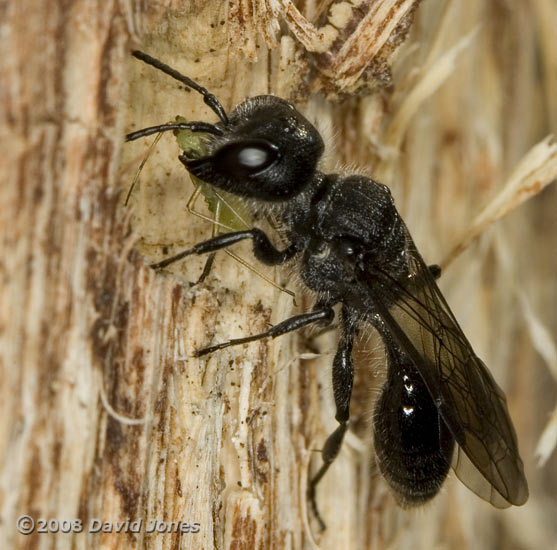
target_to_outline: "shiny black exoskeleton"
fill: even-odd
[[[415,365],[409,359],[395,344],[391,343],[387,351],[389,367],[387,377],[374,412],[374,443],[380,471],[393,489],[398,502],[405,507],[422,504],[437,494],[447,475],[450,468],[455,442],[454,438],[444,421]]]
[[[205,182],[242,197],[256,200],[260,208],[276,217],[289,245],[278,250],[260,228],[218,235],[152,267],[161,268],[189,255],[211,253],[245,239],[252,239],[254,256],[267,265],[278,265],[295,258],[302,281],[315,294],[315,309],[285,320],[264,333],[218,344],[196,352],[197,357],[229,346],[281,335],[314,323],[330,323],[335,317],[333,306],[340,304],[341,337],[333,362],[332,375],[338,427],[327,439],[322,452],[323,464],[309,485],[309,497],[316,515],[315,488],[339,452],[348,424],[353,378],[352,344],[360,328],[374,327],[382,337],[387,352],[388,377],[374,415],[375,446],[380,469],[400,501],[407,505],[422,503],[436,494],[452,465],[460,479],[478,495],[498,507],[523,504],[528,498],[528,489],[504,395],[481,360],[474,353],[435,282],[436,269],[425,264],[395,206],[388,188],[367,177],[320,173],[316,167],[325,147],[317,129],[288,102],[273,96],[252,97],[243,102],[228,116],[214,95],[190,79],[142,52],[132,54],[199,92],[221,120],[214,124],[203,122],[174,123],[144,129],[127,135],[128,141],[167,130],[187,130],[207,134],[207,154],[200,158],[179,157],[189,172]]]

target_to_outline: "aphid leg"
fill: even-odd
[[[245,229],[248,229],[250,225],[232,204],[228,201],[226,199],[222,194],[218,192],[217,188],[213,188],[214,193],[219,200],[219,205],[224,204],[234,215],[241,223]]]
[[[215,260],[216,252],[212,252],[208,257],[203,268],[201,275],[195,283],[192,283],[192,286],[194,286],[202,284],[208,276],[211,270]],[[194,208],[196,202],[199,195],[201,191],[201,185],[198,185],[195,190],[190,197],[186,205],[187,211],[195,215],[198,215],[198,213]],[[212,230],[212,237],[216,236],[218,231],[216,223],[213,223]],[[218,218],[218,210],[215,217]],[[213,222],[218,221],[216,218]]]
[[[251,264],[230,250],[226,249],[225,253],[277,289],[295,298],[295,293],[277,284]],[[215,189],[212,190],[219,200],[217,204],[215,215],[215,221],[221,220],[221,206],[225,205],[228,210],[233,213],[236,218],[240,221],[244,228],[248,229],[249,227],[248,223],[234,207]],[[217,226],[214,222],[213,227],[213,236],[217,236]]]
[[[225,229],[229,231],[234,231],[231,227],[219,221],[219,217],[220,201],[217,205],[217,210],[213,219],[196,210],[195,205],[199,196],[202,192],[202,186],[206,184],[201,183],[196,188],[188,200],[186,206],[186,210],[193,215],[212,223],[213,227],[212,232],[213,237],[217,236],[218,229]],[[256,274],[271,285],[279,290],[288,294],[294,298],[295,293],[277,284],[258,270],[252,265],[229,250],[225,250],[226,253],[245,267]],[[195,283],[190,283],[192,287],[201,284],[209,274],[214,263],[215,254],[213,251],[209,256],[205,264],[201,275]],[[248,227],[245,221],[216,191],[215,194],[241,221],[247,227]],[[166,265],[179,260],[170,261]],[[155,264],[150,267],[161,266]],[[164,261],[173,260],[171,258]]]
[[[249,270],[278,290],[287,294],[295,300],[295,293],[292,291],[274,282],[273,280],[257,269],[251,264],[227,248],[224,252],[247,269]]]
[[[205,184],[201,183],[196,189],[188,201],[186,208],[190,213],[203,219],[211,221],[212,225],[212,237],[217,236],[219,228],[223,228],[233,232],[233,229],[220,222],[221,216],[221,205],[223,204],[239,219],[246,229],[249,228],[248,224],[232,206],[218,193],[213,189],[212,191],[218,199],[213,219],[209,218],[194,208],[195,203]],[[228,255],[245,267],[253,272],[274,287],[294,297],[296,295],[291,291],[278,285],[273,281],[255,268],[255,267],[240,257],[229,250],[224,250]],[[194,286],[202,283],[209,274],[214,262],[216,252],[212,252],[209,256],[206,262],[202,273],[198,280],[191,285]]]
[[[147,153],[144,157],[139,166],[132,182],[127,193],[124,205],[127,206],[133,190],[146,163],[151,154],[162,136],[162,133],[159,133],[148,148]]]
[[[319,513],[316,500],[316,487],[338,455],[346,432],[348,428],[349,414],[349,409],[354,377],[354,370],[352,358],[352,349],[357,329],[356,325],[347,322],[348,317],[347,313],[343,307],[342,316],[342,322],[344,329],[333,363],[333,389],[336,407],[335,419],[339,422],[339,425],[326,441],[322,451],[323,464],[315,476],[311,479],[308,489],[308,497],[313,511],[323,531],[327,527]]]
[[[199,357],[230,346],[238,345],[255,341],[269,337],[275,338],[286,333],[297,330],[314,323],[322,322],[329,324],[334,318],[334,311],[330,305],[317,304],[313,311],[291,317],[272,327],[267,331],[251,336],[232,340],[196,351],[194,355]]]
[[[250,230],[240,231],[223,234],[198,244],[193,247],[174,256],[157,263],[150,266],[156,270],[165,267],[190,255],[210,253],[232,245],[242,240],[249,238],[253,239],[253,248],[256,258],[267,265],[278,265],[284,263],[295,255],[298,250],[296,246],[291,245],[282,251],[276,249],[265,233],[259,229],[255,228]]]

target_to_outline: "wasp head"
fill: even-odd
[[[183,154],[180,158],[190,173],[202,180],[226,191],[245,197],[271,201],[286,200],[300,193],[315,175],[317,164],[323,152],[324,146],[322,138],[316,128],[288,102],[278,97],[267,95],[247,99],[233,111],[227,124],[219,124],[222,135],[212,136],[208,146],[208,155],[194,160]]]

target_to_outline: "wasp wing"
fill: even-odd
[[[459,446],[454,455],[452,464],[459,479],[480,497],[499,508],[524,504],[528,497],[528,489],[523,470],[523,464],[518,452],[517,439],[508,411],[505,396],[482,361],[477,357],[463,333],[430,272],[405,227],[407,246],[404,254],[408,269],[403,279],[395,278],[369,260],[362,275],[370,292],[377,314],[381,317],[387,330],[414,362],[445,422]]]

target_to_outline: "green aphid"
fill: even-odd
[[[199,190],[204,197],[210,212],[214,214],[214,218],[221,230],[225,226],[231,230],[240,230],[245,229],[248,225],[246,222],[250,219],[250,215],[245,203],[242,199],[223,190],[219,190],[217,195],[213,186],[190,174],[190,177],[193,183]],[[205,143],[206,135],[198,132],[193,132],[189,130],[179,130],[174,132],[179,147],[189,158],[198,158],[206,155],[206,147]],[[175,117],[177,122],[188,122],[185,118],[179,116]]]

